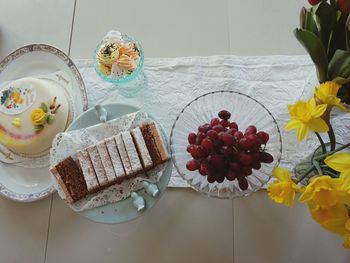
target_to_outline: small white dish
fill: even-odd
[[[10,54],[0,62],[0,83],[20,78],[31,76],[42,76],[59,71],[63,71],[67,73],[72,81],[71,90],[71,96],[74,103],[74,114],[73,118],[75,118],[88,108],[87,96],[84,83],[78,70],[71,59],[63,52],[55,47],[44,44],[32,44],[20,48]],[[47,167],[35,168],[22,167],[17,164],[6,163],[0,162],[0,195],[16,201],[27,202],[35,201],[46,197],[55,191],[48,169],[49,163],[47,163]],[[3,151],[0,151],[1,156]]]

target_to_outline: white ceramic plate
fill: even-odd
[[[54,47],[44,44],[31,44],[18,49],[6,57],[0,64],[0,82],[3,82],[29,76],[43,75],[62,70],[68,73],[72,81],[73,86],[72,96],[77,109],[80,109],[75,113],[75,117],[79,115],[88,108],[87,96],[84,83],[78,70],[71,59],[62,51]],[[10,199],[18,201],[27,202],[35,201],[43,198],[55,191],[49,174],[48,167],[40,168],[25,168],[17,166],[13,164],[5,164],[0,162],[0,194]]]

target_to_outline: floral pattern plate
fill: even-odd
[[[87,96],[84,83],[78,70],[71,59],[62,51],[52,46],[44,44],[32,44],[19,48],[10,54],[0,62],[0,83],[19,78],[30,76],[44,75],[58,71],[63,71],[67,73],[72,81],[72,94],[70,94],[76,104],[76,108],[80,110],[75,113],[76,117],[88,108]],[[16,201],[27,202],[35,201],[46,197],[55,191],[49,174],[48,167],[32,168],[23,167],[13,164],[0,162],[0,195]],[[0,159],[6,158],[6,156],[0,156]]]

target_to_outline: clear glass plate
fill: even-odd
[[[178,172],[190,185],[195,190],[203,193],[212,197],[225,198],[232,198],[246,196],[258,190],[269,181],[272,173],[272,169],[278,165],[280,161],[282,150],[282,143],[280,131],[276,121],[272,115],[266,107],[256,100],[242,93],[231,91],[217,91],[205,94],[195,99],[186,105],[177,118],[173,125],[170,137],[170,144],[173,163]],[[237,180],[229,181],[226,179],[221,183],[208,183],[206,176],[200,175],[198,171],[188,171],[186,168],[186,162],[192,158],[186,150],[188,143],[188,134],[192,132],[196,132],[199,126],[206,123],[209,123],[212,118],[217,117],[219,110],[227,110],[231,112],[231,116],[230,121],[234,121],[239,125],[239,130],[243,131],[250,125],[255,125],[259,131],[261,130],[266,132],[271,136],[266,146],[266,151],[274,157],[274,161],[269,164],[262,164],[261,170],[253,170],[253,174],[247,177],[248,185],[248,189],[244,191],[239,188]]]

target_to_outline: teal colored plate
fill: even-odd
[[[95,222],[113,224],[126,222],[135,219],[153,207],[160,198],[167,187],[172,173],[172,166],[170,161],[169,161],[157,185],[160,190],[160,194],[155,198],[148,195],[143,189],[138,191],[138,194],[145,198],[146,204],[146,209],[142,212],[138,212],[132,203],[132,199],[130,197],[124,200],[104,206],[80,212],[79,214]],[[94,108],[91,108],[80,116],[68,127],[67,131],[75,130],[88,127],[100,123],[95,112]],[[125,104],[107,104],[102,106],[108,111],[108,121],[139,110],[137,107]],[[165,139],[166,146],[169,152],[168,139],[161,125],[158,124]],[[151,115],[150,118],[154,119]]]

